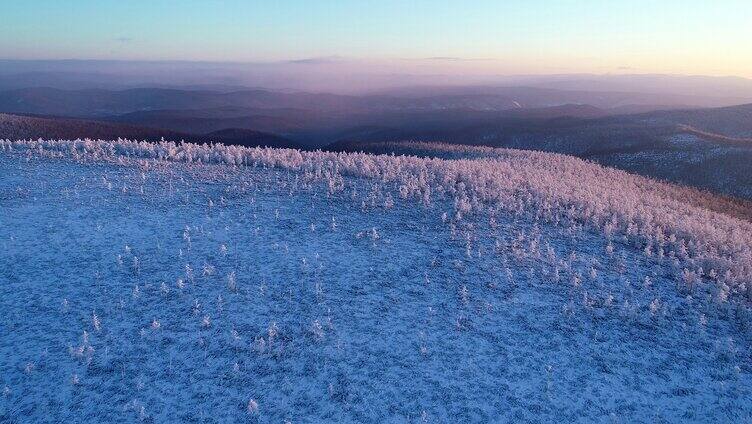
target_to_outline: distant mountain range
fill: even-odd
[[[29,88],[0,91],[0,126],[0,138],[106,138],[165,139],[279,147],[326,148],[334,150],[362,149],[367,143],[407,140],[539,150],[569,154],[625,170],[711,190],[723,194],[752,199],[752,108],[752,104],[712,108],[697,108],[693,96],[520,87],[412,87],[360,96],[256,89],[235,91],[146,88],[124,90]]]
[[[27,113],[79,117],[103,117],[136,112],[167,110],[198,110],[235,108],[258,109],[297,109],[322,112],[337,112],[349,114],[385,111],[430,111],[456,109],[483,111],[497,111],[513,109],[540,108],[572,104],[589,105],[603,109],[658,108],[707,105],[708,101],[695,96],[642,93],[577,91],[530,87],[497,87],[409,88],[359,96],[322,93],[268,91],[259,89],[235,91],[188,90],[157,88],[141,88],[122,90],[87,89],[83,90],[64,90],[44,88],[24,88],[0,91],[0,111],[8,113]],[[717,100],[722,106],[730,100]]]
[[[93,119],[162,129],[200,135],[229,128],[238,128],[273,133],[310,147],[318,147],[357,135],[369,137],[374,133],[393,136],[400,133],[457,130],[480,125],[492,125],[517,119],[541,119],[563,117],[590,118],[684,107],[695,104],[692,96],[672,96],[638,93],[573,91],[524,87],[454,87],[431,90],[416,87],[362,96],[262,90],[223,91],[150,88],[119,90],[90,89],[82,90],[63,90],[51,88],[28,88],[0,91],[0,112]]]
[[[232,128],[275,133],[315,147],[356,136],[363,139],[449,137],[463,143],[499,144],[526,134],[569,131],[573,128],[604,129],[624,131],[626,127],[646,127],[652,133],[659,127],[683,125],[702,131],[740,138],[752,137],[752,106],[736,106],[714,109],[686,107],[675,98],[647,94],[575,91],[521,87],[448,87],[431,89],[416,87],[380,94],[357,96],[261,90],[223,91],[146,88],[123,90],[62,90],[50,88],[29,88],[0,91],[0,111],[5,113],[92,119],[199,135]]]
[[[293,92],[300,91],[363,95],[374,94],[414,97],[453,93],[486,93],[500,87],[529,87],[570,91],[642,93],[667,97],[682,96],[686,106],[710,107],[725,106],[752,102],[752,79],[739,77],[636,73],[633,69],[621,69],[616,72],[597,74],[488,75],[451,71],[457,63],[450,60],[442,62],[439,58],[372,62],[344,57],[313,58],[263,63],[164,61],[78,60],[0,60],[0,90],[41,87],[47,87],[72,90],[89,89],[119,90],[148,87],[227,92],[261,88],[277,91]]]

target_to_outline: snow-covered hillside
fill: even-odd
[[[119,141],[0,141],[0,421],[23,422],[199,421],[204,422],[575,422],[743,422],[752,420],[752,310],[752,227],[749,210],[731,201],[555,154],[422,144],[402,145],[408,153],[432,148],[436,158]]]

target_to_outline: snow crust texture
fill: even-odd
[[[37,141],[0,141],[0,422],[744,422],[752,420],[750,278],[752,229],[744,211],[733,201],[616,171],[565,156],[508,150],[412,144],[406,154],[432,148],[433,158],[126,141]]]

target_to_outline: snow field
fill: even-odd
[[[664,246],[638,247],[617,229],[606,232],[586,221],[533,211],[523,190],[513,207],[491,207],[471,191],[432,191],[426,200],[420,173],[393,179],[269,163],[240,168],[223,164],[174,163],[113,153],[99,156],[63,153],[60,158],[15,146],[0,154],[0,270],[0,313],[4,336],[0,342],[0,417],[12,421],[135,421],[384,422],[597,421],[741,422],[751,419],[749,335],[746,293],[702,275],[657,250]]]

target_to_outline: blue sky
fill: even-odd
[[[272,1],[124,0],[14,1],[0,2],[0,59],[78,59],[272,61],[335,56],[370,61],[436,58],[468,59],[468,68],[491,71],[606,72],[621,71],[695,73],[752,76],[752,0],[703,1],[699,0],[523,1],[335,1]]]

